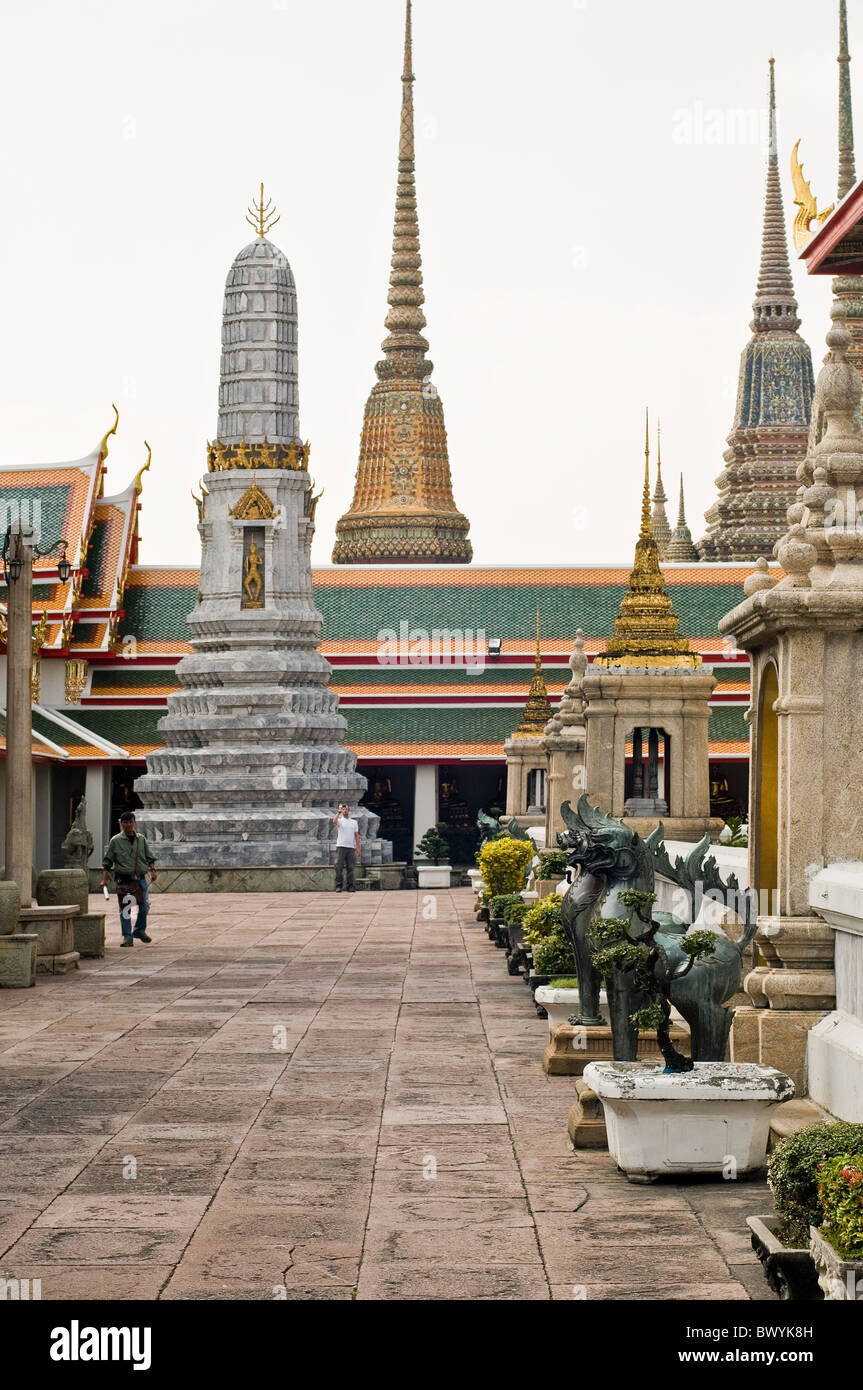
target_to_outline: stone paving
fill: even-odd
[[[745,1215],[771,1209],[761,1181],[629,1185],[605,1152],[568,1153],[564,1126],[574,1090],[568,1078],[545,1078],[538,1061],[548,1035],[521,980],[508,977],[503,957],[473,918],[470,891],[405,893],[156,896],[151,944],[120,952],[118,924],[110,916],[108,953],[69,977],[39,977],[35,990],[0,992],[0,1274],[42,1280],[42,1299],[294,1299],[767,1299],[770,1295],[748,1241]]]

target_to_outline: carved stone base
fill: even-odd
[[[555,1028],[542,1058],[543,1070],[549,1075],[581,1076],[586,1065],[593,1061],[613,1061],[613,1040],[610,1026],[577,1027],[565,1022]],[[661,1054],[654,1034],[639,1036],[638,1061],[659,1061]],[[674,1046],[688,1056],[690,1037],[688,1027],[672,1026],[670,1034]]]
[[[63,974],[68,973],[79,968],[80,957],[78,951],[72,951],[52,956],[37,955],[36,962],[36,974]]]
[[[570,1109],[568,1116],[568,1130],[569,1142],[572,1148],[590,1148],[603,1149],[607,1148],[607,1137],[603,1106],[596,1094],[582,1079],[575,1082],[577,1101]]]
[[[36,951],[37,939],[36,934],[15,934],[0,935],[0,988],[28,988],[35,985],[36,969]]]
[[[798,1097],[806,1093],[806,1055],[809,1030],[825,1016],[825,1010],[787,1009],[758,1009],[745,1007],[737,1010],[733,1020],[730,1038],[730,1059],[736,1062],[757,1062],[777,1068],[792,1078]]]

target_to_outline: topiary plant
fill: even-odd
[[[842,1259],[863,1261],[863,1152],[850,1155],[838,1156],[828,1160],[820,1166],[818,1174],[818,1195],[822,1216],[822,1233]]]
[[[533,968],[538,975],[549,976],[564,975],[572,972],[576,966],[569,940],[559,931],[553,932],[539,940],[532,948]]]
[[[823,1122],[807,1126],[779,1141],[769,1159],[768,1178],[776,1207],[786,1224],[782,1236],[784,1243],[791,1246],[809,1247],[809,1226],[821,1226],[823,1214],[818,1195],[818,1175],[820,1166],[835,1158],[863,1152],[863,1124],[844,1122]]]
[[[449,856],[449,845],[444,832],[446,828],[442,822],[435,827],[431,828],[426,831],[416,846],[416,854],[427,860],[434,865],[446,862]]]
[[[561,895],[552,893],[532,905],[525,914],[523,921],[526,943],[533,946],[554,932],[560,933],[562,920],[562,907],[563,899]]]
[[[565,852],[561,850],[548,850],[542,852],[539,857],[539,863],[536,873],[537,880],[554,880],[559,881],[565,874],[567,867],[567,858]]]
[[[492,895],[517,893],[524,886],[526,871],[534,853],[533,841],[527,840],[516,840],[506,836],[485,842],[479,853],[478,862],[484,881]]]
[[[516,903],[522,903],[523,901],[519,893],[509,893],[505,894],[498,894],[492,897],[489,901],[489,905],[490,915],[494,918],[501,920],[505,920],[507,910]]]
[[[528,904],[524,900],[519,897],[518,901],[512,902],[507,906],[504,915],[504,920],[507,926],[521,924],[528,910]]]
[[[667,1073],[690,1072],[694,1066],[693,1060],[677,1051],[670,1038],[671,984],[689,974],[699,960],[713,954],[718,938],[717,933],[705,930],[691,931],[678,939],[679,948],[689,957],[686,965],[672,973],[666,952],[654,939],[661,925],[652,918],[653,893],[631,890],[619,893],[618,901],[633,914],[630,918],[598,918],[590,927],[589,934],[598,947],[592,954],[593,965],[606,978],[616,971],[633,974],[635,989],[647,996],[652,1002],[630,1015],[631,1024],[640,1030],[655,1030]]]

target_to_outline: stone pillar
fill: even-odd
[[[863,534],[857,520],[863,506],[863,437],[855,418],[861,394],[861,380],[846,355],[850,339],[841,302],[830,311],[835,322],[827,338],[830,351],[818,379],[813,412],[826,420],[826,430],[800,467],[797,500],[788,510],[789,531],[777,544],[775,554],[786,575],[777,584],[762,558],[743,586],[748,597],[719,623],[752,657],[751,705],[750,878],[762,898],[757,937],[758,963],[745,982],[752,1009],[739,1011],[732,1032],[732,1057],[777,1064],[802,1086],[806,1080],[807,1032],[834,1006],[833,931],[812,909],[810,881],[817,870],[860,857],[860,824],[863,813],[863,705],[856,695],[863,680]]]
[[[107,766],[96,764],[88,766],[86,770],[85,793],[87,808],[87,824],[93,836],[94,844],[89,860],[89,866],[100,870],[106,844],[108,840],[120,827],[110,827],[111,791],[111,769]]]
[[[413,850],[426,830],[435,826],[439,818],[438,791],[438,764],[421,764],[416,766],[415,773],[414,823]]]
[[[6,839],[6,878],[18,884],[22,907],[29,907],[31,902],[33,842],[32,819],[33,807],[31,690],[32,640],[32,529],[15,522],[10,539],[12,554],[21,560],[20,576],[8,584],[7,633],[6,762],[7,774]]]

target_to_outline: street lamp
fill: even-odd
[[[20,577],[23,563],[21,552],[22,547],[21,530],[13,530],[11,526],[6,529],[2,550],[2,559],[6,583],[17,581]],[[66,584],[70,578],[72,567],[66,556],[68,543],[62,538],[54,546],[43,550],[35,543],[30,544],[32,558],[47,557],[59,551],[60,555],[57,567],[60,584]]]

